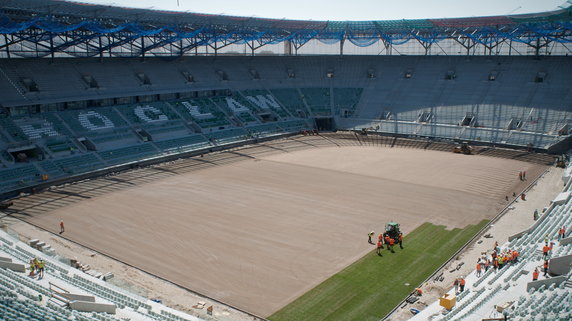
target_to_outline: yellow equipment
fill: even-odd
[[[440,306],[444,307],[445,309],[450,310],[456,305],[456,296],[453,294],[444,294],[444,296],[440,297]]]

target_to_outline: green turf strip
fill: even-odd
[[[359,260],[303,295],[268,318],[272,321],[296,321],[343,320],[378,321],[419,285],[424,280],[483,227],[489,222],[484,220],[476,225],[471,225],[463,229],[445,230],[445,226],[438,226],[428,223],[423,224],[405,237],[402,251],[397,245],[394,253],[384,249],[382,258],[378,256],[372,246],[372,251]],[[409,286],[404,285],[409,282]]]

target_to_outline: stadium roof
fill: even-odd
[[[98,48],[93,47],[93,52],[99,52],[149,36],[147,43],[139,44],[139,54],[186,40],[188,44],[179,44],[178,51],[182,53],[198,46],[209,45],[216,49],[232,44],[247,44],[254,50],[265,45],[289,41],[296,49],[313,39],[330,45],[348,40],[357,47],[365,47],[380,41],[390,45],[398,45],[413,40],[429,44],[453,37],[462,37],[484,45],[490,45],[502,39],[526,43],[542,38],[548,41],[564,43],[572,42],[572,6],[549,12],[533,14],[462,18],[364,21],[323,21],[272,19],[126,8],[53,0],[3,0],[0,16],[0,34],[16,36],[18,42],[34,40],[36,44],[50,40],[49,52],[58,52],[83,42],[88,42],[100,36],[117,38]],[[13,45],[12,41],[7,41],[0,49]],[[57,46],[53,45],[54,35],[58,35]]]

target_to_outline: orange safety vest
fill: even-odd
[[[481,271],[481,266],[478,262],[476,268],[477,271]]]
[[[390,238],[390,245],[393,246],[395,242],[393,238]]]
[[[533,279],[538,279],[539,273],[536,269],[533,273]]]
[[[462,277],[460,280],[460,285],[464,286],[465,285],[465,281]]]
[[[548,252],[550,248],[549,247],[545,245],[543,248],[543,253],[547,253]]]
[[[379,241],[377,243],[377,248],[381,248],[382,247],[382,243],[383,242]]]

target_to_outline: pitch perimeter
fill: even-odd
[[[505,203],[504,197],[527,184],[518,180],[517,172],[525,170],[529,180],[535,179],[543,170],[544,166],[512,160],[412,149],[372,147],[328,147],[249,158],[221,166],[212,166],[185,174],[168,176],[142,185],[135,185],[112,193],[90,198],[44,213],[31,215],[25,220],[55,232],[59,231],[58,222],[63,219],[66,223],[65,237],[185,287],[256,314],[268,316],[372,250],[365,235],[372,229],[380,233],[386,221],[397,220],[408,233],[426,221],[454,228],[476,223],[494,216]],[[274,142],[272,148],[278,151],[281,147],[280,142]]]

